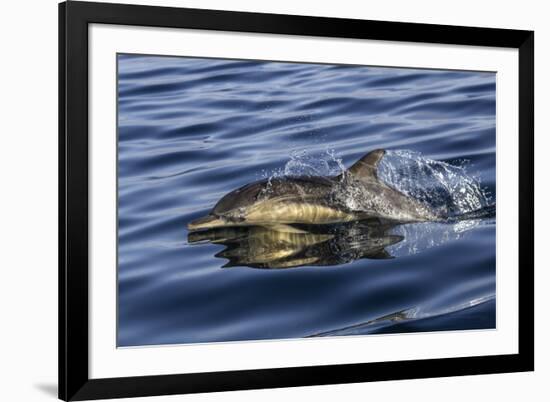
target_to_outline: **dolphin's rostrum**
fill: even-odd
[[[387,185],[378,178],[377,170],[378,164],[385,154],[385,150],[379,149],[366,154],[347,170],[338,176],[307,176],[272,178],[250,183],[222,197],[207,216],[194,220],[188,224],[188,230],[197,230],[224,227],[247,226],[270,226],[300,224],[330,224],[364,220],[373,218],[404,222],[431,221],[441,219],[424,204]]]

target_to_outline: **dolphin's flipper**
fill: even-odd
[[[372,259],[394,259],[395,257],[393,256],[387,251],[383,249],[380,250],[380,251],[373,253],[368,253],[366,256],[367,258]]]
[[[358,179],[365,180],[377,180],[377,166],[379,162],[385,154],[385,150],[381,149],[377,149],[368,153],[360,159],[353,165],[349,168],[347,172]]]

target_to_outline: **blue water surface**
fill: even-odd
[[[450,330],[495,328],[495,214],[467,215],[495,203],[495,74],[487,72],[452,71],[134,55],[118,55],[118,346],[150,345]],[[284,269],[259,269],[243,259],[228,265],[227,244],[205,241],[193,242],[185,225],[206,214],[224,194],[253,181],[280,175],[336,174],[376,147],[389,150],[378,169],[382,181],[451,215],[470,218],[445,222],[410,224],[393,227],[382,235],[393,239],[382,252],[362,253],[363,243],[358,244],[356,234],[364,234],[363,228],[347,227],[338,231],[339,247],[323,248],[323,258],[292,264]],[[264,247],[265,243],[251,243],[248,231],[247,243],[236,247]]]

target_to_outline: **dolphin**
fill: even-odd
[[[224,227],[247,226],[277,226],[280,232],[285,226],[289,232],[294,224],[318,225],[342,223],[372,219],[380,219],[403,222],[421,222],[442,219],[424,204],[389,186],[379,179],[377,174],[378,164],[386,152],[381,148],[368,153],[341,174],[336,176],[302,176],[265,179],[248,184],[223,196],[208,215],[188,223],[187,227],[189,231]]]

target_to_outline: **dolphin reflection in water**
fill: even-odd
[[[207,242],[225,245],[225,249],[216,254],[217,257],[229,260],[223,267],[242,266],[269,269],[290,268],[308,265],[313,266],[321,266],[345,264],[361,258],[376,259],[382,259],[393,258],[385,248],[403,240],[403,236],[389,233],[390,229],[395,226],[372,221],[370,222],[354,222],[335,225],[322,225],[290,230],[286,227],[251,226],[247,227],[241,226],[209,229],[209,230],[189,233],[187,242],[192,243]]]

